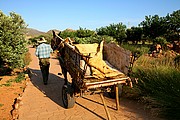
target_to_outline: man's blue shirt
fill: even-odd
[[[50,53],[54,52],[53,51],[50,45],[48,44],[43,43],[41,44],[36,48],[36,52],[35,53],[38,58],[50,58]]]

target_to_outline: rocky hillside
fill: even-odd
[[[48,32],[44,32],[31,28],[27,28],[27,29],[26,33],[27,31],[26,36],[27,38],[31,38],[36,37],[42,35],[48,34],[52,34],[52,30],[46,31]],[[61,30],[52,29],[58,34],[60,31]]]
[[[27,28],[27,32],[26,30],[27,34],[26,33],[27,37],[35,37],[46,33],[32,28]]]

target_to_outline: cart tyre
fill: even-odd
[[[62,89],[62,99],[64,106],[66,109],[71,108],[73,108],[75,103],[75,99],[74,94],[72,90],[74,88],[69,87],[71,86],[64,85]]]
[[[108,95],[112,98],[116,98],[115,90],[115,86],[113,86],[111,87],[112,91],[107,93],[110,94]],[[123,85],[121,84],[118,85],[119,99],[121,97],[122,93]]]

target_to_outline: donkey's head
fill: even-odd
[[[55,31],[51,31],[53,32],[53,39],[51,41],[51,46],[53,50],[60,50],[64,41],[62,38],[57,35],[56,35]]]
[[[72,39],[69,37],[68,37],[65,39],[64,39],[57,35],[56,34],[53,30],[52,33],[53,31],[53,39],[51,41],[51,46],[53,50],[61,50],[64,46],[65,42],[66,43],[70,45],[76,44],[76,42]]]

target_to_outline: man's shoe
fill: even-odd
[[[45,85],[47,85],[46,81],[44,84]]]

